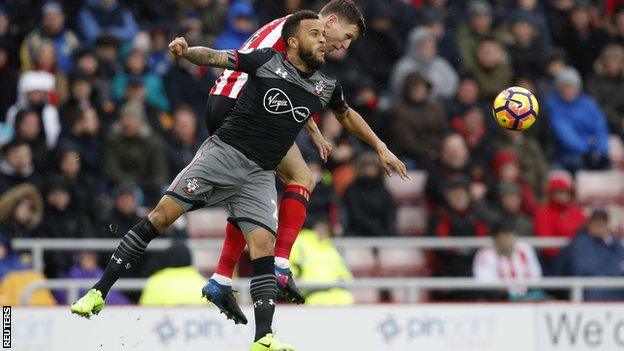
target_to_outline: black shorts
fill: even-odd
[[[230,111],[236,104],[237,100],[229,97],[218,95],[209,95],[206,106],[206,127],[210,135],[214,134],[214,133],[223,123],[225,119],[228,115]]]

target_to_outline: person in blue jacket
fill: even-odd
[[[230,5],[225,29],[218,35],[214,44],[214,48],[220,50],[224,49],[239,48],[253,33],[257,27],[254,10],[252,5],[245,1],[236,1]]]
[[[555,82],[557,91],[545,100],[545,108],[551,129],[555,138],[556,150],[554,167],[565,169],[573,173],[580,169],[604,169],[609,167],[608,154],[608,146],[609,132],[605,115],[594,99],[582,91],[582,81],[580,75],[574,68],[567,67],[557,75]]]
[[[599,209],[593,212],[585,228],[581,229],[574,239],[555,259],[555,275],[562,276],[593,276],[624,277],[624,244],[621,239],[610,231],[608,223],[608,215],[606,211]],[[624,301],[624,289],[585,289],[584,296],[585,301]]]
[[[115,37],[123,42],[132,40],[138,31],[138,26],[131,11],[119,3],[119,0],[86,0],[78,15],[78,25],[82,35],[87,42],[94,42],[100,35],[109,35]]]

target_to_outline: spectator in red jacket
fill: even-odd
[[[445,205],[437,209],[430,218],[428,233],[440,237],[482,237],[488,235],[488,228],[485,211],[471,200],[470,189],[470,180],[462,175],[455,175],[446,180],[444,187]],[[443,250],[435,253],[440,266],[434,269],[436,275],[447,276],[470,276],[473,253],[473,250]]]
[[[538,206],[538,200],[532,188],[522,180],[522,172],[520,163],[517,154],[512,151],[499,151],[493,158],[491,165],[492,173],[494,180],[497,184],[506,183],[513,183],[518,185],[520,191],[521,201],[521,212],[526,215],[531,216],[534,214]],[[490,201],[494,201],[495,199],[497,187],[490,187]]]
[[[548,202],[544,205],[539,207],[536,211],[534,217],[534,229],[536,236],[547,237],[561,237],[572,238],[584,223],[586,220],[586,215],[578,205],[573,202],[573,186],[569,179],[561,177],[555,177],[548,182],[547,189]],[[548,249],[543,252],[544,258],[548,261],[559,253],[560,249]]]

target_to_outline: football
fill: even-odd
[[[535,96],[528,90],[524,88],[514,86],[501,91],[495,99],[493,103],[493,113],[497,122],[501,127],[512,130],[523,131],[529,128],[535,121],[539,112],[539,105]]]

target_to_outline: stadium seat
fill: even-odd
[[[375,303],[379,302],[379,292],[377,289],[369,288],[359,288],[353,289],[351,291],[354,297],[356,303]]]
[[[346,247],[344,253],[344,259],[350,271],[356,276],[370,276],[374,275],[378,268],[378,259],[372,249],[368,248],[357,248],[359,247],[350,248]]]
[[[422,251],[416,248],[388,247],[386,248],[380,248],[378,252],[380,267],[380,274],[386,276],[419,276],[426,275],[427,271],[426,266],[426,260]]]
[[[609,158],[613,166],[620,169],[624,169],[624,144],[620,136],[616,135],[611,135],[609,138]]]
[[[392,177],[386,177],[385,183],[388,189],[399,204],[415,204],[423,198],[425,184],[427,177],[426,171],[410,171],[409,174],[411,179],[407,181],[402,180],[397,174]]]
[[[616,170],[609,170],[607,171],[578,171],[576,175],[576,193],[577,201],[584,205],[597,204],[605,205],[610,204],[621,203],[624,198],[624,172]]]
[[[207,208],[201,209],[187,213],[187,230],[188,236],[192,238],[209,237],[221,237],[225,235],[225,230],[228,213],[226,209],[219,207],[212,208]]]
[[[403,288],[395,288],[390,290],[391,298],[393,303],[410,303],[413,301],[409,301],[409,296],[407,291]],[[422,302],[427,300],[428,296],[427,291],[421,288],[418,292],[416,302]]]
[[[193,265],[203,274],[208,275],[213,273],[218,263],[220,255],[220,250],[215,250],[195,249],[191,248],[191,251],[193,259]]]
[[[397,215],[397,234],[405,236],[422,234],[426,231],[427,221],[426,207],[422,206],[402,206],[398,208]]]

